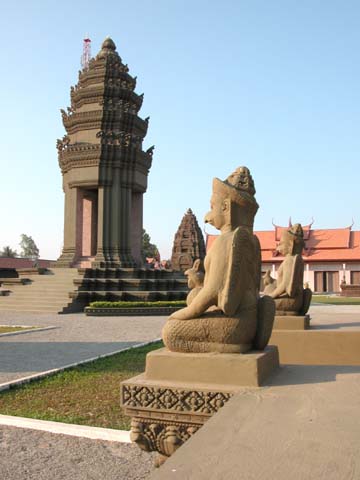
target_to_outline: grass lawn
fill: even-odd
[[[148,352],[163,347],[162,341],[142,347],[136,348],[59,373],[53,376],[5,391],[0,393],[0,414],[17,416],[85,425],[126,430],[130,428],[130,418],[125,416],[120,406],[120,382],[143,372],[145,368],[145,357]]]
[[[347,297],[333,296],[317,295],[313,295],[312,299],[312,303],[332,304],[335,305],[360,305],[360,297]]]
[[[31,327],[26,327],[8,326],[0,326],[0,334],[5,333],[9,333],[26,330],[35,329],[40,327],[29,326]]]

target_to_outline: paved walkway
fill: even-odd
[[[167,317],[88,317],[83,314],[60,315],[54,314],[29,314],[10,312],[0,312],[0,325],[18,325],[55,326],[55,329],[26,333],[15,335],[0,336],[0,384],[56,368],[60,368],[70,364],[113,352],[161,337],[161,329]]]
[[[19,325],[55,326],[55,329],[0,337],[0,384],[53,369],[109,353],[160,337],[162,327],[167,317],[87,317],[83,314],[58,315],[54,314],[29,314],[10,312],[0,312],[0,324]],[[348,306],[323,306],[313,306],[310,310],[312,328],[360,329],[360,305]]]
[[[309,312],[311,317],[311,327],[318,329],[360,330],[360,305],[317,305],[311,307]]]

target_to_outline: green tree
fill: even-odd
[[[0,257],[4,257],[13,258],[17,257],[17,253],[16,250],[11,250],[13,249],[9,246],[5,246],[0,252]]]
[[[158,249],[156,245],[151,243],[151,239],[149,234],[147,233],[145,229],[143,229],[141,254],[143,262],[145,262],[147,257],[148,258],[156,258],[158,261],[160,257]]]
[[[20,256],[23,257],[30,257],[38,259],[39,257],[39,250],[31,236],[27,236],[26,234],[21,234],[21,240],[20,244],[21,250]]]

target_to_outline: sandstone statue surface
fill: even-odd
[[[271,334],[275,312],[274,302],[269,296],[259,297],[259,289],[261,274],[261,252],[258,239],[253,233],[253,224],[258,205],[255,199],[255,189],[252,177],[247,167],[238,167],[224,182],[217,178],[213,179],[213,190],[210,203],[211,208],[205,217],[205,222],[209,223],[221,232],[204,260],[205,275],[203,288],[196,287],[196,293],[188,296],[188,305],[170,316],[163,330],[163,340],[169,351],[201,353],[211,352],[232,353],[243,353],[253,349],[263,350],[267,344]]]
[[[264,294],[270,296],[274,299],[276,306],[276,315],[305,315],[309,309],[312,293],[309,288],[303,288],[304,263],[302,257],[302,252],[304,245],[304,239],[303,230],[301,224],[297,223],[283,231],[279,245],[277,247],[277,251],[285,257],[278,270],[276,280],[271,277],[268,271],[264,277]]]

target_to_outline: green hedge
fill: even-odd
[[[133,301],[135,302],[129,301],[113,301],[115,302],[107,301],[96,301],[90,303],[89,307],[92,308],[142,308],[146,307],[151,308],[158,307],[186,307],[186,301],[157,301],[147,302]]]

